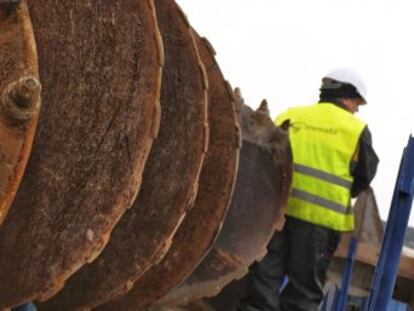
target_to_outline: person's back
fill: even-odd
[[[292,189],[286,214],[286,222],[282,231],[274,236],[268,246],[268,253],[263,260],[252,265],[248,279],[248,293],[238,310],[248,311],[299,310],[308,311],[317,310],[323,295],[322,291],[329,262],[339,242],[340,232],[354,230],[354,221],[351,205],[351,198],[367,187],[375,175],[378,159],[372,147],[371,136],[366,124],[353,115],[357,111],[359,105],[365,104],[366,90],[360,78],[351,71],[340,69],[323,77],[319,104],[309,106],[291,108],[277,117],[276,124],[289,129],[289,136],[293,154],[294,170]],[[279,295],[279,287],[287,274],[289,281],[287,285]]]
[[[350,164],[358,146],[359,138],[366,125],[352,114],[333,103],[322,102],[312,106],[295,108],[289,110],[277,118],[276,123],[280,125],[289,120],[289,134],[294,160],[294,172],[292,190],[288,208],[287,215],[306,221],[340,231],[353,231],[353,219],[352,210],[350,205],[351,195],[350,191],[353,179],[350,170]]]

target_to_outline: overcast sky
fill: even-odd
[[[177,0],[195,29],[203,36],[207,37],[216,50],[218,62],[226,78],[232,85],[241,87],[246,102],[255,109],[263,98],[267,98],[273,118],[289,106],[312,104],[317,101],[321,77],[332,68],[346,66],[355,68],[364,76],[368,87],[368,105],[361,108],[358,116],[367,122],[373,135],[374,146],[380,158],[380,166],[373,184],[382,218],[387,217],[398,168],[403,148],[407,143],[410,133],[414,132],[414,102],[412,98],[414,66],[414,47],[413,40],[414,22],[412,1],[315,0],[311,1],[245,0]],[[414,211],[409,224],[414,227]]]

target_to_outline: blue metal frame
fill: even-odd
[[[336,298],[334,311],[345,311],[348,303],[348,291],[351,281],[352,273],[356,257],[357,245],[358,243],[356,237],[352,237],[349,244],[347,262],[343,275],[341,287],[338,295]]]
[[[381,251],[379,261],[376,269],[373,286],[369,302],[368,311],[386,311],[392,296],[398,272],[399,265],[405,234],[407,227],[412,205],[414,193],[414,138],[410,136],[407,146],[404,151],[394,192]]]

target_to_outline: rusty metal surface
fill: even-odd
[[[180,304],[200,298],[217,294],[223,287],[234,279],[242,277],[247,271],[248,266],[256,260],[264,256],[267,244],[280,220],[286,206],[290,187],[292,171],[292,160],[287,133],[275,126],[267,113],[267,108],[264,103],[255,113],[247,106],[242,104],[241,98],[238,99],[238,119],[242,129],[243,140],[235,189],[229,210],[218,238],[212,250],[184,284],[162,299],[159,304],[169,303]]]
[[[40,86],[38,74],[37,54],[32,27],[26,4],[20,6],[13,10],[7,4],[0,4],[0,136],[0,227],[3,222],[13,201],[29,157],[37,124],[40,107]]]
[[[12,305],[37,298],[44,299],[50,296],[63,286],[65,280],[85,263],[94,259],[107,243],[110,232],[121,215],[133,202],[139,187],[144,164],[159,125],[159,89],[161,80],[161,48],[156,38],[156,25],[154,17],[146,1],[122,0],[112,3],[101,0],[90,2],[82,0],[66,1],[46,0],[29,1],[29,6],[38,50],[40,74],[42,81],[42,109],[31,155],[12,208],[0,229],[0,309]]]
[[[162,82],[161,105],[162,116],[159,135],[153,146],[144,171],[142,188],[132,208],[126,212],[113,232],[109,243],[101,255],[91,264],[84,267],[68,281],[62,292],[44,304],[39,305],[39,310],[70,310],[81,307],[87,309],[94,307],[120,296],[131,289],[133,282],[144,272],[162,258],[170,246],[173,237],[186,212],[192,207],[198,188],[198,180],[207,142],[207,102],[206,77],[188,24],[180,10],[173,1],[160,0],[155,2],[159,26],[164,43],[165,63]]]
[[[359,195],[356,201],[354,206],[355,224],[355,233],[358,241],[380,246],[382,242],[384,234],[384,226],[380,218],[379,209],[376,200],[374,192],[372,188],[368,188]]]
[[[373,265],[377,259],[384,234],[384,227],[380,218],[379,211],[373,190],[370,188],[360,194],[354,205],[355,225],[355,233],[343,233],[341,236],[341,240],[334,255],[331,266],[343,265],[343,259],[348,257],[348,246],[352,236],[356,236],[358,240],[357,260],[366,262],[371,260]]]
[[[210,136],[208,149],[201,173],[199,184],[199,189],[194,206],[187,214],[174,237],[170,250],[159,264],[155,265],[136,281],[131,291],[121,298],[98,309],[103,310],[142,310],[164,295],[188,277],[211,248],[219,231],[229,205],[237,171],[238,157],[241,137],[236,119],[233,94],[222,74],[214,58],[214,53],[210,45],[206,40],[201,38],[194,32],[198,48],[208,76],[209,86],[208,96],[209,100],[208,114],[209,118]]]

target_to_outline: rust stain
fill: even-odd
[[[38,70],[37,55],[32,27],[27,7],[24,3],[12,11],[6,4],[1,4],[0,9],[0,136],[0,225],[2,224],[14,199],[29,157],[37,124],[40,107],[40,87]]]

